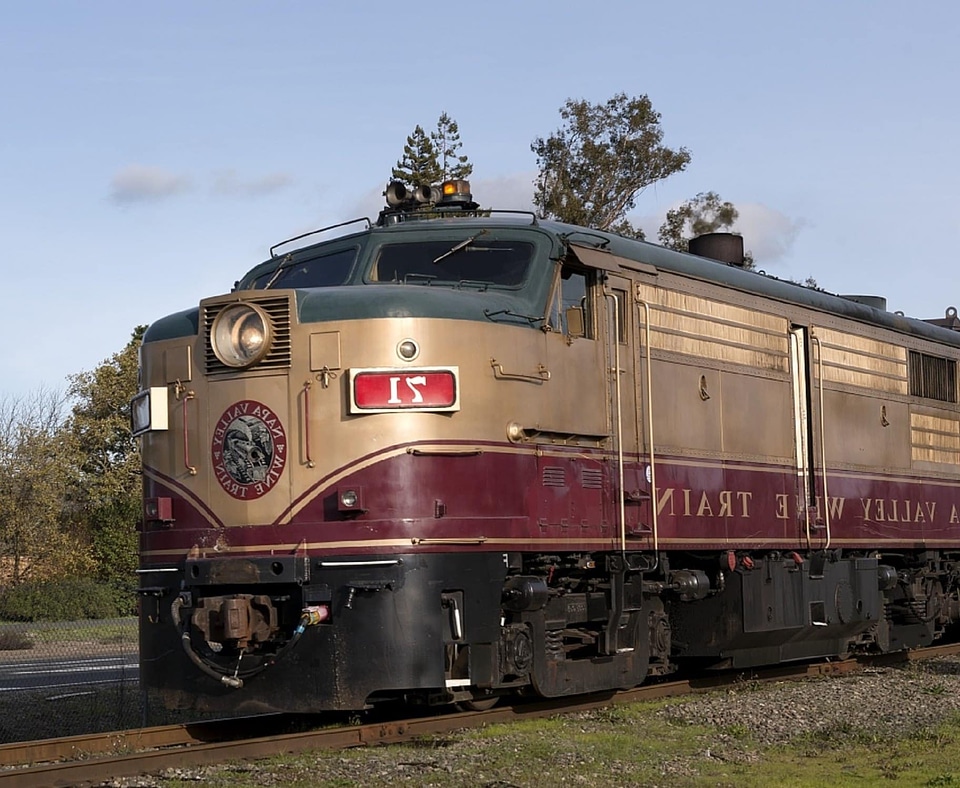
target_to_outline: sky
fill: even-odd
[[[454,3],[343,2],[332,0],[247,1],[7,0],[0,7],[0,228],[4,314],[12,330],[0,353],[0,400],[68,386],[69,376],[92,369],[125,347],[135,327],[225,292],[277,242],[315,228],[378,213],[388,177],[415,125],[432,128],[443,111],[458,122],[475,198],[483,207],[530,209],[537,163],[530,143],[561,128],[560,108],[571,98],[600,104],[616,94],[647,95],[660,116],[665,145],[692,153],[688,169],[645,189],[629,217],[653,239],[668,210],[701,192],[714,190],[741,211],[737,227],[761,269],[781,278],[813,278],[828,292],[886,296],[890,310],[921,318],[942,317],[947,307],[960,305],[960,3],[927,1],[687,2],[512,0]]]

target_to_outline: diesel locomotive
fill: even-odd
[[[432,189],[390,185],[380,217],[355,220],[280,244],[229,291],[152,323],[142,340],[139,393],[132,403],[133,432],[141,439],[144,492],[139,568],[141,682],[170,706],[217,712],[360,710],[385,701],[485,706],[512,692],[551,697],[631,687],[685,665],[736,668],[924,646],[947,635],[960,618],[960,330],[955,308],[937,322],[891,314],[877,298],[841,297],[743,268],[741,238],[721,233],[694,240],[689,255],[605,232],[540,219],[529,212],[480,209],[463,181]]]

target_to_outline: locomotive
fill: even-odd
[[[510,693],[554,697],[631,687],[686,666],[735,668],[921,647],[945,636],[960,618],[960,330],[955,308],[937,322],[891,314],[877,298],[834,295],[743,268],[742,238],[724,233],[701,237],[686,254],[598,230],[539,219],[533,212],[480,209],[463,180],[433,188],[390,185],[378,220],[359,219],[280,243],[229,292],[152,323],[142,340],[139,393],[132,402],[133,433],[141,439],[144,495],[139,567],[141,682],[171,707],[230,713],[360,710],[386,701],[483,707]]]

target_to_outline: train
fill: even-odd
[[[141,683],[171,708],[220,713],[357,711],[395,703],[487,708],[505,696],[559,697],[624,689],[685,669],[733,669],[917,648],[954,636],[960,616],[960,324],[955,307],[930,322],[890,312],[879,296],[840,296],[744,268],[742,237],[718,232],[692,240],[689,253],[520,211],[481,208],[464,180],[433,187],[390,184],[382,212],[279,243],[228,292],[151,323],[140,347],[139,391],[131,404],[132,433],[140,439],[144,493],[138,571]]]

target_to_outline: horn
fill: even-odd
[[[406,188],[402,182],[398,181],[394,181],[389,184],[384,194],[388,206],[394,208],[398,207],[404,203],[410,196]]]

